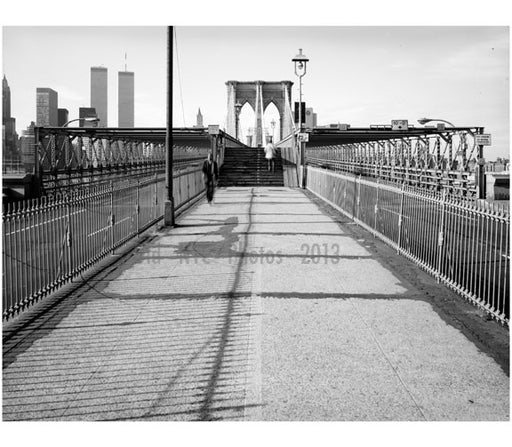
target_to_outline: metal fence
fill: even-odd
[[[319,168],[307,167],[308,189],[337,208],[360,225],[380,238],[454,290],[483,309],[494,318],[504,324],[509,325],[509,291],[510,269],[509,238],[510,216],[507,208],[496,208],[483,202],[473,201],[450,197],[444,192],[420,191],[416,188],[388,184],[363,179],[359,176],[342,174]]]
[[[45,197],[8,205],[3,214],[3,296],[2,305],[3,319],[9,319],[57,289],[155,223],[163,216],[165,185],[165,176],[156,174],[143,179],[122,181],[80,190],[71,190],[66,194],[58,194],[50,198]],[[178,212],[186,207],[204,191],[201,168],[196,165],[174,172],[174,193],[175,207]]]

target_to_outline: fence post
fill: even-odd
[[[354,220],[356,212],[357,190],[357,175],[354,175],[353,197],[352,206],[352,219]]]
[[[359,174],[359,175],[357,178],[357,188],[356,195],[357,193],[357,198],[356,205],[357,203],[356,214],[357,218],[359,221],[360,215],[360,208],[361,182],[361,174]]]
[[[155,215],[154,219],[156,220],[158,217],[158,173],[155,173],[154,188],[154,203]],[[174,171],[173,174],[170,180],[172,182],[174,182]],[[173,196],[173,214],[174,212],[174,194]],[[173,216],[173,221],[172,225],[174,225],[174,213]]]
[[[137,179],[136,198],[136,227],[137,237],[139,237],[140,231],[140,179]]]
[[[183,190],[185,189],[184,180],[186,180],[186,178],[187,174],[183,174],[183,171],[179,177],[177,177],[178,183],[178,194],[179,200],[178,198],[177,204],[178,206],[185,201],[186,201],[188,197],[184,194]],[[184,201],[183,199],[184,195],[186,197]]]
[[[375,232],[374,233],[374,237],[376,237],[377,225],[378,216],[379,206],[378,208],[379,201],[380,181],[379,177],[377,180],[376,193],[376,201],[374,209],[374,228]]]
[[[115,223],[114,204],[114,190],[113,181],[110,181],[110,215],[111,237],[111,250],[112,254],[115,254],[114,246],[115,244],[115,240],[114,227]]]
[[[398,232],[397,249],[397,253],[400,253],[401,243],[402,228],[403,214],[403,205],[405,193],[405,183],[403,182],[402,181],[401,190],[400,205],[398,223]]]
[[[71,194],[69,191],[67,194],[67,247],[69,263],[69,272],[71,280],[72,281],[74,274],[74,263],[73,261],[72,240],[71,215]]]
[[[443,255],[444,239],[444,224],[446,208],[446,189],[443,189],[442,193],[441,206],[441,212],[439,228],[438,237],[438,252],[437,267],[436,278],[438,283],[440,282],[441,268],[442,259]]]

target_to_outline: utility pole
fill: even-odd
[[[174,226],[175,222],[174,209],[173,186],[173,121],[172,117],[173,105],[173,37],[174,27],[170,25],[167,29],[167,91],[166,124],[166,197],[164,209],[164,226]]]
[[[305,143],[302,141],[300,141],[300,156],[301,160],[302,172],[301,187],[306,190],[306,174],[305,151]],[[302,76],[299,76],[299,133],[301,136],[303,132],[302,117]]]
[[[486,191],[485,168],[485,160],[483,151],[484,146],[479,143],[478,148],[477,162],[475,175],[478,188],[477,193],[479,199],[486,199]],[[484,131],[483,127],[477,129],[477,135],[482,135]]]
[[[301,138],[303,137],[302,114],[302,78],[306,73],[306,65],[309,60],[302,52],[302,49],[299,49],[299,54],[295,56],[292,60],[295,66],[295,73],[299,78],[299,134]],[[306,177],[307,171],[306,171],[305,148],[305,143],[302,139],[299,141],[300,147],[300,160],[302,168],[302,175],[301,186],[304,190],[306,187]]]

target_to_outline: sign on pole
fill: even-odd
[[[219,125],[208,125],[208,133],[211,135],[218,135],[220,132]]]
[[[306,121],[306,106],[305,102],[301,102],[300,111],[300,117],[303,125]],[[294,121],[295,123],[299,123],[299,102],[295,102],[294,105]]]
[[[309,133],[299,133],[298,136],[298,142],[308,142],[309,140]]]
[[[476,145],[491,146],[491,134],[477,134],[475,137],[475,143]]]
[[[408,130],[408,120],[392,120],[391,122],[392,130]]]

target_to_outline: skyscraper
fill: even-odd
[[[97,127],[108,127],[108,70],[104,67],[91,67],[91,107],[96,109],[97,115],[100,120]]]
[[[7,81],[6,76],[4,75],[2,83],[2,92],[3,118],[8,117],[10,117],[11,109],[11,97],[10,88]]]
[[[69,112],[67,109],[63,108],[58,108],[58,126],[61,127],[69,121]]]
[[[32,121],[26,130],[22,131],[22,135],[20,139],[21,152],[22,162],[27,172],[32,172],[34,168],[35,164],[35,152],[34,129],[35,123]]]
[[[15,125],[15,118],[11,117],[11,92],[5,74],[2,83],[2,107],[3,105],[2,114],[2,152],[4,160],[15,160],[19,159],[19,155],[17,147],[17,139],[18,141]]]
[[[201,113],[200,109],[199,107],[198,112],[196,119],[196,126],[193,127],[202,128],[204,127],[203,120],[203,116]]]
[[[54,127],[58,126],[58,93],[50,88],[37,88],[36,93],[37,97],[36,107],[37,111],[36,116],[36,126],[49,126]]]
[[[118,83],[118,127],[134,127],[134,72],[122,71],[117,74],[119,74]]]
[[[313,108],[306,108],[305,125],[306,129],[312,129],[317,126],[317,115],[318,114],[314,113]]]

